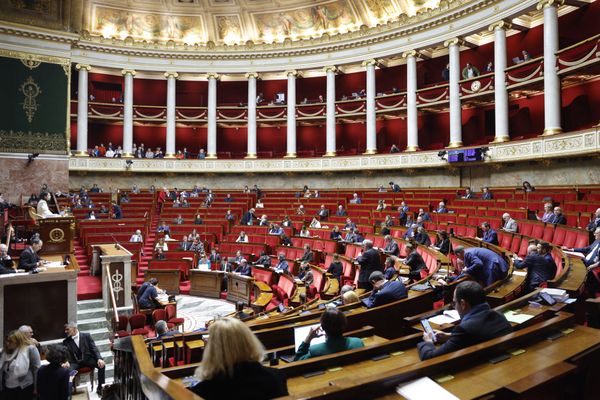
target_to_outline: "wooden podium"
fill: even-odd
[[[111,300],[107,278],[109,275],[111,280],[116,303],[118,311],[130,312],[133,308],[131,296],[131,284],[132,280],[131,273],[131,262],[132,254],[122,246],[118,244],[99,244],[92,246],[93,252],[93,264],[100,263],[102,280],[102,295],[105,311],[108,314],[112,308]]]
[[[73,254],[73,236],[75,223],[73,217],[58,217],[54,218],[38,219],[40,237],[43,242],[42,254]]]
[[[228,281],[228,291],[227,300],[235,302],[240,301],[250,305],[251,296],[251,292],[253,288],[254,278],[233,273],[227,273]]]
[[[36,274],[16,274],[0,275],[0,333],[5,337],[9,331],[17,329],[22,325],[29,325],[34,327],[36,338],[41,342],[60,339],[64,339],[64,324],[68,322],[77,322],[77,270],[72,266],[66,267],[54,267]],[[63,259],[59,255],[55,257],[45,257],[49,260],[56,261]]]
[[[207,271],[196,269],[192,269],[189,271],[190,285],[190,295],[216,298],[220,298],[221,290],[225,273],[221,271]]]

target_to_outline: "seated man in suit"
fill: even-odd
[[[21,254],[19,260],[19,268],[29,272],[35,270],[39,267],[42,267],[44,262],[39,256],[38,253],[41,249],[43,245],[42,241],[39,237],[35,236],[30,241],[31,245],[26,248]]]
[[[65,333],[67,337],[62,343],[68,349],[69,357],[70,369],[75,371],[82,367],[98,368],[98,382],[97,393],[101,394],[105,379],[105,364],[97,347],[94,341],[89,333],[79,332],[76,323],[69,323],[65,325]]]
[[[462,196],[460,197],[463,199],[474,199],[475,197],[474,193],[472,192],[470,188],[466,188],[465,190],[465,194]]]
[[[363,341],[359,338],[349,337],[342,336],[347,324],[345,313],[334,307],[325,309],[321,317],[319,327],[311,328],[306,338],[300,345],[295,355],[294,360],[303,360],[315,357],[327,355],[343,351],[364,347]],[[310,343],[313,339],[324,334],[326,335],[326,342],[310,346]]]
[[[435,330],[433,334],[424,333],[422,342],[417,345],[421,360],[426,360],[508,334],[512,332],[512,327],[503,315],[491,309],[487,303],[485,293],[481,285],[473,281],[466,281],[460,283],[454,292],[453,304],[461,318],[460,324],[455,326],[451,333]],[[443,345],[436,348],[434,341]]]
[[[538,248],[536,244],[532,244],[528,246],[528,253],[524,260],[520,261],[515,256],[514,263],[515,268],[520,269],[527,268],[526,286],[529,292],[538,287],[542,284],[551,279],[553,279],[556,273],[556,266],[554,262],[550,263],[538,252]]]
[[[16,271],[14,267],[14,262],[8,254],[8,247],[4,244],[0,244],[0,274],[6,274],[15,273]]]
[[[482,190],[482,200],[489,200],[493,199],[493,193],[489,191],[489,188],[487,187],[483,187]]]
[[[427,265],[421,255],[416,251],[416,247],[412,244],[407,244],[405,248],[406,250],[407,256],[402,262],[410,268],[409,277],[412,281],[417,281],[421,279],[421,270],[427,269]]]
[[[313,262],[314,258],[314,253],[311,249],[309,244],[305,244],[304,247],[304,252],[301,258],[298,259],[298,261],[303,262]]]
[[[383,252],[388,255],[398,256],[399,254],[399,249],[398,245],[394,239],[389,234],[384,237],[385,248],[384,246]]]
[[[584,255],[583,262],[587,269],[587,273],[586,284],[589,294],[593,296],[600,290],[600,268],[598,268],[600,265],[600,227],[595,229],[594,234],[595,241],[587,247],[579,248],[567,248],[563,246],[563,249],[581,253]]]
[[[504,224],[502,228],[503,230],[508,232],[515,233],[518,231],[518,226],[517,222],[513,219],[512,218],[509,213],[504,213],[502,217]]]
[[[245,276],[252,276],[252,273],[251,268],[246,259],[242,259],[237,267],[234,272]]]
[[[338,208],[336,212],[336,216],[347,216],[346,210],[344,208],[342,204],[338,205]]]
[[[364,304],[369,308],[375,307],[390,303],[407,297],[408,295],[407,289],[401,280],[386,280],[383,273],[380,271],[375,271],[370,275],[369,280],[373,286],[372,293],[368,299],[364,300]]]
[[[562,212],[562,209],[559,207],[554,207],[553,211],[553,215],[552,218],[547,222],[554,224],[558,224],[565,225],[568,223],[567,222],[566,218]]]
[[[499,245],[497,234],[495,230],[491,228],[489,222],[483,222],[481,225],[482,230],[484,234],[482,238],[480,239],[485,242],[496,245]]]
[[[593,218],[587,226],[586,229],[591,232],[593,232],[597,229],[596,228],[600,227],[600,208],[598,208],[595,212],[594,218]]]
[[[325,205],[322,205],[321,204],[320,209],[318,212],[318,216],[319,216],[321,221],[326,221],[329,215],[329,209],[326,208]]]
[[[456,277],[456,280],[468,276],[486,286],[488,286],[494,282],[505,277],[508,271],[508,264],[502,257],[493,251],[485,248],[466,248],[458,246],[453,250],[459,261],[464,264],[461,274]]]
[[[285,258],[285,254],[281,252],[278,256],[278,262],[275,267],[275,272],[278,273],[285,273],[289,272],[289,265]]]

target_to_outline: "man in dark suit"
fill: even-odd
[[[398,256],[399,254],[399,249],[398,245],[392,237],[389,234],[384,237],[385,248],[384,246],[383,252],[388,255]]]
[[[304,247],[304,252],[301,258],[298,259],[299,262],[309,262],[309,263],[313,262],[314,258],[314,254],[310,247],[310,245],[306,244]]]
[[[466,188],[465,190],[465,194],[460,198],[464,199],[474,199],[475,197],[470,188]]]
[[[112,218],[117,219],[122,219],[122,210],[120,206],[117,203],[113,201],[112,204]]]
[[[375,271],[370,274],[369,280],[373,286],[373,290],[370,297],[363,302],[369,308],[384,305],[407,297],[408,295],[407,289],[401,280],[397,280],[389,281],[385,279],[384,274],[380,271]]]
[[[422,342],[417,345],[421,360],[429,359],[508,334],[512,332],[512,327],[503,315],[491,309],[486,302],[485,292],[479,284],[473,281],[466,281],[459,284],[454,293],[453,304],[461,318],[460,324],[454,327],[451,334],[440,331],[434,331],[433,334],[424,333]],[[434,339],[438,343],[443,343],[440,347],[435,348]]]
[[[391,181],[390,180],[389,185],[390,187],[392,192],[400,192],[401,190],[400,186],[397,184]]]
[[[321,205],[319,210],[317,214],[321,221],[327,220],[327,219],[329,216],[329,210],[324,206],[326,205]]]
[[[521,261],[515,258],[514,265],[517,269],[527,268],[526,285],[529,291],[531,291],[538,287],[543,283],[551,279],[553,279],[556,273],[556,266],[553,261],[551,264],[544,256],[538,253],[538,249],[536,244],[531,244],[528,248],[528,253],[524,260]]]
[[[494,282],[505,277],[508,271],[508,265],[502,257],[493,251],[485,248],[466,248],[459,246],[454,249],[455,256],[464,264],[463,272],[455,279],[458,279],[469,276],[486,286],[488,286]]]
[[[234,272],[245,276],[252,276],[252,272],[251,267],[248,263],[246,259],[242,259],[237,267]]]
[[[410,268],[409,277],[412,281],[417,281],[421,279],[421,270],[425,269],[427,268],[426,264],[421,255],[417,252],[415,247],[411,244],[407,244],[405,247],[407,253],[407,257],[402,262]]]
[[[482,240],[485,242],[496,245],[499,245],[497,234],[495,230],[491,228],[490,224],[487,222],[483,222],[481,226],[484,234],[483,235]]]
[[[583,261],[585,265],[589,269],[599,265],[600,257],[600,227],[594,231],[594,242],[588,246],[583,248],[573,248],[569,249],[563,246],[563,249],[581,253],[584,255]]]
[[[63,340],[63,345],[67,348],[69,355],[70,370],[77,370],[82,367],[98,368],[98,381],[97,394],[102,393],[102,387],[105,381],[105,364],[94,341],[89,333],[79,332],[76,323],[65,324],[65,333],[68,337]]]
[[[482,192],[482,200],[489,200],[493,199],[493,194],[490,192],[488,187],[483,187]]]
[[[185,234],[180,245],[180,249],[183,251],[190,251],[192,247],[192,242],[189,241],[187,236]]]
[[[35,237],[30,240],[31,245],[26,248],[21,254],[19,260],[19,268],[29,272],[34,270],[39,267],[43,266],[43,262],[37,253],[42,249],[43,243],[39,237]]]
[[[599,208],[595,211],[595,215],[594,217],[587,226],[586,229],[591,232],[593,232],[598,228],[600,227],[600,208]]]
[[[559,207],[555,207],[553,211],[554,215],[550,218],[548,222],[554,224],[558,224],[565,225],[568,223],[567,222],[566,218],[562,212],[562,209]]]
[[[369,279],[372,272],[377,271],[382,271],[380,256],[378,252],[373,247],[373,242],[370,240],[363,240],[363,253],[357,258],[355,260],[359,267],[358,288],[364,289],[368,291],[372,289],[372,285]]]
[[[245,213],[240,222],[241,225],[251,225],[253,224],[253,220],[256,218],[254,214],[256,209],[252,208]]]

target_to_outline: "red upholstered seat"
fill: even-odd
[[[167,305],[165,308],[166,316],[166,320],[168,324],[171,324],[176,327],[182,326],[185,322],[185,318],[176,317],[176,309],[174,305]]]
[[[129,317],[129,322],[130,326],[132,335],[147,335],[149,331],[145,328],[146,316],[143,314],[135,314]]]
[[[125,337],[130,335],[130,331],[129,333],[128,328],[129,318],[125,315],[119,315],[119,321],[117,322],[113,316],[111,320],[111,324],[113,331],[114,335],[117,337]]]

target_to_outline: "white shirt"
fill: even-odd
[[[54,214],[50,211],[46,200],[39,200],[37,206],[37,214],[41,215],[43,219],[44,218],[53,217],[58,215]]]
[[[142,235],[133,234],[130,239],[130,242],[143,242],[143,240]]]
[[[74,336],[72,336],[73,341],[74,341],[78,348],[80,347],[80,337],[79,332]]]

